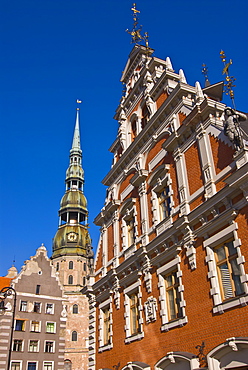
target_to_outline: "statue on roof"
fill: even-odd
[[[225,120],[224,127],[224,134],[227,136],[234,146],[236,152],[237,152],[243,148],[243,141],[241,129],[239,123],[240,121],[244,121],[247,120],[247,116],[244,113],[238,112],[230,107],[226,107],[224,111],[224,116]]]

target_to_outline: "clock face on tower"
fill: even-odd
[[[68,241],[72,242],[76,241],[77,238],[77,234],[73,232],[70,232],[67,236]]]

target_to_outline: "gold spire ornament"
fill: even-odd
[[[237,79],[233,77],[235,76],[229,76],[229,68],[232,64],[232,60],[230,58],[230,60],[227,64],[226,60],[226,56],[224,51],[222,49],[220,52],[220,57],[224,65],[222,72],[223,75],[226,75],[225,79],[226,81],[225,85],[224,83],[225,88],[224,93],[225,91],[226,95],[229,95],[232,101],[234,109],[235,109],[234,94],[233,87],[235,87],[234,82]]]
[[[140,11],[136,9],[136,3],[133,3],[133,7],[131,9],[133,13],[132,15],[133,17],[133,27],[131,31],[130,32],[127,28],[126,32],[130,34],[132,36],[131,43],[139,44],[143,40],[144,40],[147,48],[149,47],[148,42],[148,33],[146,32],[144,36],[141,35],[142,25],[138,26],[138,20],[139,22],[138,15],[140,12]]]

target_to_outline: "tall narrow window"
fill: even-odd
[[[103,309],[103,345],[111,344],[110,343],[110,308],[108,305],[107,307]]]
[[[160,217],[160,221],[161,221],[169,216],[171,212],[171,203],[169,193],[169,188],[167,185],[158,195],[159,209]]]
[[[177,276],[177,272],[176,270],[172,272],[165,276],[166,296],[167,300],[168,316],[169,321],[174,320],[180,317],[182,317],[182,311],[180,305],[180,300],[178,286],[179,288],[179,280]]]
[[[36,285],[36,293],[37,295],[40,294],[40,285]]]
[[[69,261],[69,269],[73,269],[73,261]]]
[[[77,333],[78,332],[74,331],[72,333],[72,341],[77,341]]]
[[[71,275],[69,275],[68,280],[68,284],[71,285],[73,284],[73,276]]]
[[[56,267],[56,271],[59,271],[59,262],[57,262]]]
[[[129,296],[130,302],[130,325],[131,335],[133,335],[139,333],[141,328],[140,327],[139,320],[138,301],[138,296],[137,292],[135,293],[134,293]]]
[[[78,314],[78,306],[79,305],[75,304],[73,306],[73,314]]]
[[[218,274],[218,276],[222,298],[224,300],[226,300],[244,293],[243,287],[241,282],[240,275],[241,275],[239,266],[237,263],[237,251],[234,247],[233,242],[234,241],[230,240],[224,244],[219,246],[214,249]]]

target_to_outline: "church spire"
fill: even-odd
[[[64,195],[61,200],[59,212],[59,227],[54,239],[53,246],[53,253],[52,258],[54,259],[60,256],[71,256],[75,255],[80,256],[86,256],[90,245],[91,241],[88,231],[88,226],[87,221],[88,217],[87,202],[86,198],[83,192],[84,178],[84,172],[82,166],[82,152],[80,142],[79,113],[79,108],[76,109],[76,120],[70,154],[69,166],[66,172],[66,177],[65,181],[66,185],[66,190]]]
[[[79,120],[79,108],[77,108],[76,113],[76,121],[75,126],[73,139],[71,152],[74,151],[81,151],[80,140]]]

